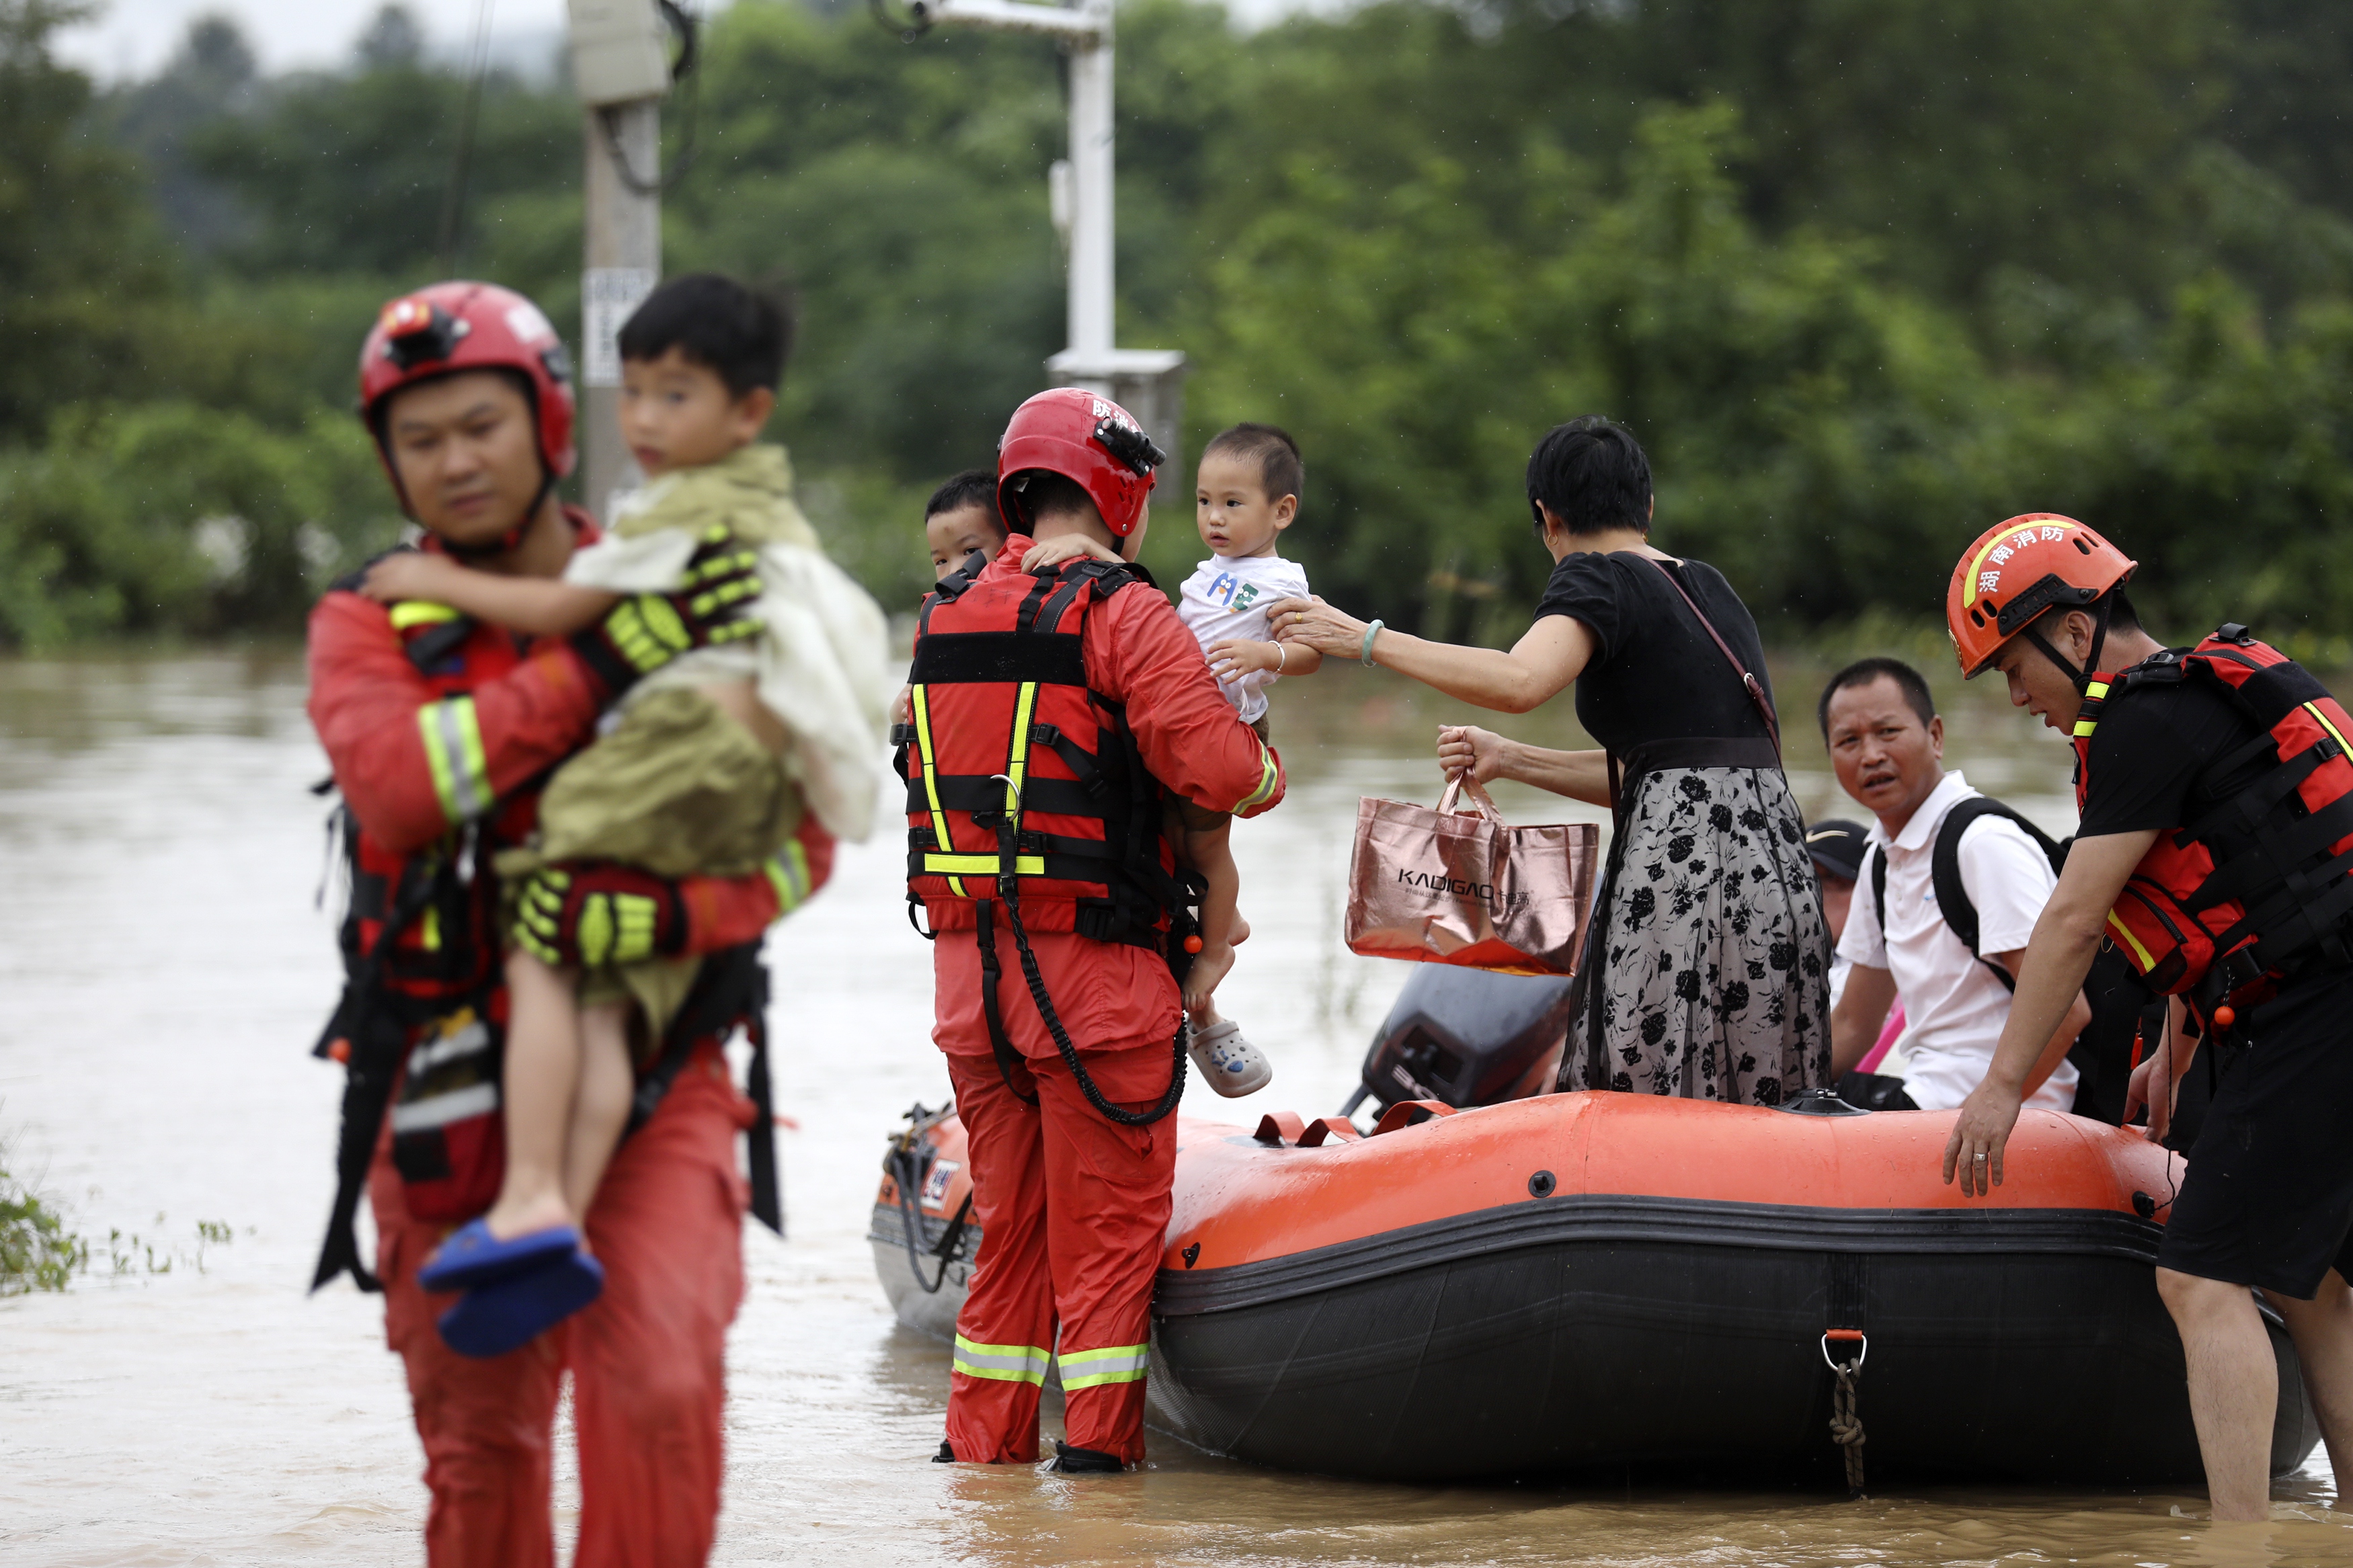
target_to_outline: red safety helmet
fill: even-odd
[[[1948,627],[1966,679],[1984,672],[2002,646],[2013,637],[2023,634],[2081,688],[2095,668],[2107,625],[2105,596],[2130,578],[2137,565],[2085,524],[2060,514],[2034,513],[2012,517],[1981,535],[1957,563],[1947,595]],[[2081,670],[2056,652],[2031,626],[2049,610],[2094,606],[2098,624],[2087,668]]]
[[[536,420],[539,450],[550,484],[570,473],[575,466],[575,400],[569,358],[553,326],[535,304],[517,292],[489,283],[456,280],[437,283],[387,302],[362,347],[359,366],[361,412],[398,493],[399,479],[384,442],[381,416],[385,398],[403,388],[453,373],[501,368],[519,374],[527,384]]]
[[[1126,410],[1101,395],[1080,388],[1056,388],[1034,395],[1018,408],[1001,438],[998,452],[998,509],[1008,529],[1025,533],[1033,521],[1023,500],[1024,475],[1041,470],[1066,476],[1084,489],[1115,537],[1126,538],[1142,523],[1157,468],[1166,458]]]

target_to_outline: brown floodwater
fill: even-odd
[[[330,916],[317,909],[324,807],[305,790],[324,770],[302,716],[300,659],[262,655],[0,664],[0,1162],[45,1190],[93,1245],[93,1266],[69,1291],[0,1300],[0,1563],[12,1564],[420,1563],[421,1458],[376,1304],[347,1285],[303,1295],[330,1193],[338,1074],[304,1055],[336,984]],[[790,1240],[746,1230],[750,1293],[731,1344],[730,1465],[720,1563],[1057,1564],[1535,1563],[1765,1565],[2026,1563],[2297,1565],[2353,1563],[2353,1514],[2335,1513],[2325,1458],[2280,1486],[2269,1524],[2217,1529],[2196,1491],[2091,1494],[2033,1489],[1894,1489],[1859,1502],[1802,1492],[1752,1493],[1704,1474],[1639,1486],[1381,1486],[1292,1475],[1212,1458],[1158,1436],[1144,1470],[1112,1479],[930,1465],[947,1377],[945,1347],[893,1326],[864,1238],[884,1132],[911,1101],[941,1100],[946,1081],[928,1040],[929,956],[903,920],[898,852],[887,833],[844,854],[831,889],[772,939],[779,1080]],[[1336,1110],[1405,972],[1346,953],[1336,936],[1349,834],[1358,794],[1434,799],[1430,730],[1461,709],[1344,666],[1278,691],[1273,722],[1295,780],[1288,804],[1235,835],[1255,935],[1221,997],[1276,1059],[1275,1084],[1228,1110]],[[2059,830],[2071,820],[2064,746],[1975,689],[1953,698],[1951,761]],[[1781,669],[1793,780],[1810,815],[1839,805],[1810,723],[1810,668]],[[1577,744],[1566,699],[1515,726],[1530,737]],[[1599,816],[1518,790],[1502,803],[1525,820]],[[559,1476],[559,1517],[575,1517],[577,1480]]]

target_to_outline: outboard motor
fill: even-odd
[[[1370,1099],[1380,1111],[1403,1100],[1432,1100],[1456,1108],[1493,1104],[1547,1089],[1567,1030],[1572,978],[1514,975],[1427,963],[1417,967],[1375,1037],[1362,1068],[1362,1087],[1340,1113],[1345,1118]]]

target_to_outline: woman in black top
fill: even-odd
[[[1440,731],[1441,767],[1483,781],[1504,776],[1614,810],[1616,826],[1557,1087],[1621,1090],[1771,1105],[1830,1082],[1827,931],[1797,808],[1781,771],[1760,642],[1751,616],[1715,568],[1661,552],[1647,542],[1652,501],[1649,463],[1630,434],[1594,416],[1550,431],[1529,461],[1528,493],[1539,536],[1556,563],[1533,626],[1509,652],[1433,643],[1358,621],[1316,598],[1284,601],[1270,610],[1277,638],[1389,668],[1465,701],[1498,711],[1526,712],[1575,681],[1578,719],[1605,750],[1570,753],[1525,745],[1473,727]]]

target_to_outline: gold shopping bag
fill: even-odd
[[[1450,782],[1437,808],[1371,797],[1360,798],[1345,921],[1345,944],[1359,954],[1449,964],[1509,973],[1564,975],[1576,973],[1595,898],[1599,829],[1591,824],[1508,825],[1481,785],[1461,777]],[[1457,811],[1458,796],[1467,798],[1473,809]]]

